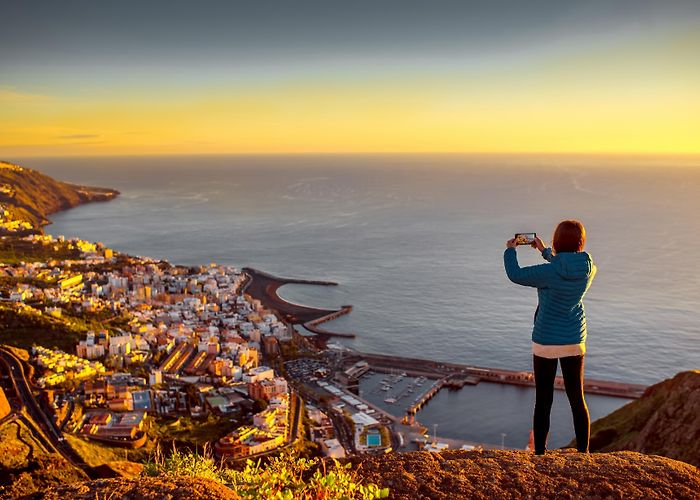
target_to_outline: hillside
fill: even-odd
[[[0,498],[13,498],[37,491],[41,491],[57,485],[82,481],[88,478],[83,473],[75,468],[61,456],[47,451],[20,419],[15,419],[0,425]]]
[[[359,479],[390,488],[390,499],[454,499],[465,498],[482,499],[505,498],[632,498],[659,499],[664,498],[695,499],[700,488],[700,473],[697,468],[684,463],[661,457],[648,456],[632,452],[584,455],[571,451],[560,451],[537,457],[530,452],[494,451],[448,451],[437,454],[425,452],[403,453],[353,458],[349,461],[356,467]],[[32,498],[54,499],[69,498],[84,499],[105,498],[165,498],[176,499],[199,498],[239,498],[235,492],[206,478],[160,476],[129,480],[121,479],[102,480],[64,485],[48,489]]]
[[[110,189],[75,185],[58,181],[37,171],[7,162],[0,162],[0,226],[4,234],[13,233],[24,234],[41,230],[42,226],[49,223],[48,215],[84,203],[111,200],[120,193]]]
[[[594,422],[591,429],[591,451],[605,451],[628,450],[644,453],[660,455],[700,466],[700,370],[679,373],[672,378],[649,387],[641,398],[628,404],[609,415]]]

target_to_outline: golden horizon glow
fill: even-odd
[[[116,86],[103,95],[97,92],[80,96],[70,92],[36,93],[0,86],[0,156],[38,156],[176,154],[391,153],[555,153],[700,154],[700,68],[688,64],[700,43],[700,34],[685,32],[664,40],[664,44],[650,42],[582,53],[478,73],[455,70],[431,74],[387,72],[348,80],[302,76],[260,85],[221,84],[190,88],[173,82],[144,88]]]

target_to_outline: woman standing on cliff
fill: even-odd
[[[533,363],[536,388],[536,398],[533,422],[535,454],[544,454],[550,425],[550,414],[553,398],[554,384],[558,362],[561,366],[566,392],[572,411],[577,447],[579,452],[588,452],[590,428],[590,419],[583,392],[585,344],[587,332],[585,312],[582,300],[596,273],[596,268],[589,254],[583,251],[587,239],[584,225],[575,220],[565,220],[558,225],[554,233],[552,248],[546,248],[540,238],[535,238],[531,246],[540,251],[547,263],[521,268],[518,263],[515,238],[508,241],[504,256],[505,271],[510,280],[517,284],[538,288],[538,302],[532,335],[533,347]]]

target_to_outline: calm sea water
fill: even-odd
[[[600,270],[585,302],[590,323],[586,373],[591,377],[652,384],[681,370],[700,368],[700,158],[441,156],[350,156],[83,158],[14,160],[60,179],[120,189],[123,195],[111,203],[87,205],[55,215],[48,232],[101,241],[120,251],[190,264],[214,262],[256,267],[285,276],[326,279],[341,283],[337,288],[286,285],[279,292],[290,300],[322,306],[355,305],[354,313],[328,324],[329,328],[358,333],[348,344],[362,350],[514,369],[530,368],[530,335],[536,291],[509,283],[502,269],[503,243],[517,231],[535,231],[547,237],[562,218],[579,218],[587,225],[590,251]],[[419,416],[420,421],[441,423],[439,434],[497,443],[503,431],[518,445],[526,441],[532,391],[513,388],[490,390],[488,386],[440,395]],[[553,421],[559,444],[572,436],[565,400],[557,399]],[[591,398],[589,404],[596,417],[608,412],[625,402],[612,398]],[[540,263],[534,249],[518,249],[522,264]]]

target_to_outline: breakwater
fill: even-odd
[[[246,276],[246,282],[243,288],[243,292],[260,301],[264,305],[272,310],[286,322],[295,325],[303,325],[307,330],[320,336],[353,338],[356,334],[348,333],[332,332],[318,327],[323,323],[352,312],[352,306],[348,305],[344,306],[340,309],[330,309],[316,308],[290,302],[281,298],[276,291],[285,284],[302,284],[322,286],[337,286],[337,282],[318,280],[310,280],[278,277],[268,273],[247,267],[242,269]]]
[[[330,321],[339,317],[351,313],[353,308],[352,305],[343,305],[340,310],[331,313],[327,315],[308,322],[303,324],[304,328],[315,334],[332,337],[353,338],[357,335],[353,333],[341,332],[333,332],[319,327],[320,324]]]

